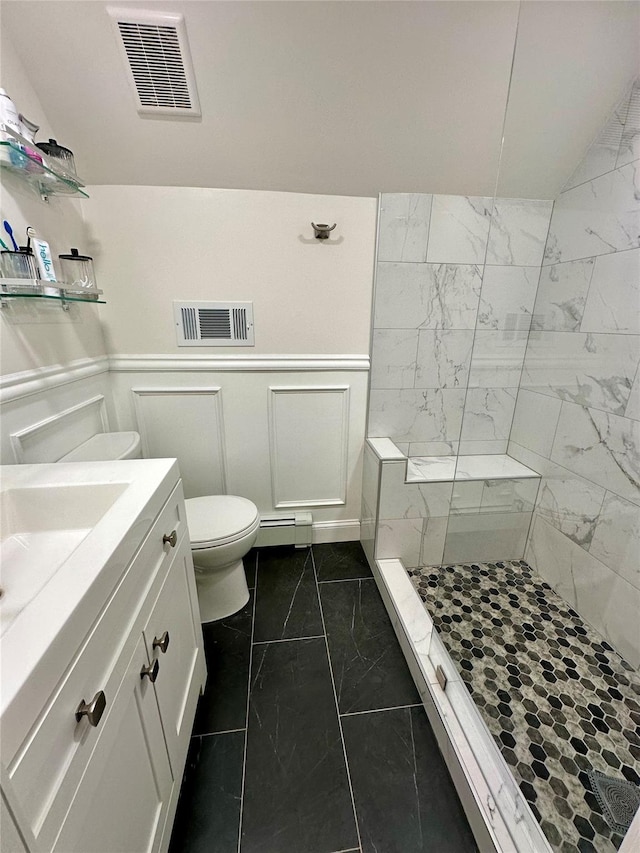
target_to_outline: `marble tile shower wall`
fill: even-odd
[[[562,193],[555,201],[508,449],[509,454],[543,474],[526,558],[556,591],[636,666],[640,665],[640,333],[640,86],[638,81],[587,154]]]
[[[406,453],[412,456],[506,452],[552,208],[552,201],[417,194],[383,194],[380,209],[369,422],[369,437],[389,437]]]

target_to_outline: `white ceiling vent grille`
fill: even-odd
[[[183,15],[116,9],[109,9],[125,64],[130,85],[135,97],[139,114],[182,116],[201,116],[200,107]]]
[[[254,346],[253,302],[174,302],[174,316],[178,346]]]

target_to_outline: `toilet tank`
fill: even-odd
[[[60,458],[58,462],[104,461],[141,458],[141,445],[139,432],[134,431],[98,433]]]

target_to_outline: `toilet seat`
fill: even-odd
[[[205,549],[227,544],[244,537],[259,525],[259,516],[256,506],[249,500],[238,496],[228,495],[216,495],[187,499],[185,503],[192,550]]]

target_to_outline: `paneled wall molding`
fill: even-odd
[[[17,463],[21,463],[49,461],[48,454],[57,459],[97,432],[109,432],[109,425],[105,397],[99,394],[9,435]]]
[[[73,361],[65,365],[57,364],[11,374],[0,377],[0,405],[69,383],[108,372],[109,368],[109,360],[107,356],[101,356]]]
[[[354,354],[326,355],[271,354],[256,356],[223,356],[211,355],[193,356],[142,354],[125,355],[109,356],[109,369],[114,372],[205,372],[289,372],[330,371],[369,371],[370,360],[368,355]]]
[[[270,386],[268,402],[272,493],[274,508],[308,508],[347,505],[347,472],[349,437],[349,385],[318,386],[314,385]]]
[[[227,493],[226,455],[224,424],[222,408],[222,390],[219,386],[201,387],[172,386],[155,387],[135,387],[131,389],[133,397],[137,427],[141,437],[143,456],[148,458],[176,456],[180,461],[186,497],[195,497],[210,494]],[[194,447],[199,447],[201,451],[195,454],[189,451]],[[180,430],[175,429],[175,424],[180,424]]]

